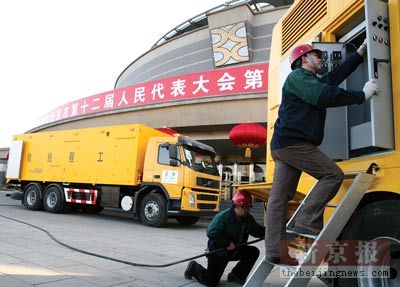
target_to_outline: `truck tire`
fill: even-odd
[[[54,213],[60,213],[65,211],[67,205],[64,199],[63,192],[62,194],[62,189],[57,185],[49,185],[45,190],[43,201],[44,208],[47,212]]]
[[[343,240],[357,240],[370,241],[383,236],[394,239],[393,241],[400,241],[400,218],[399,214],[400,206],[400,200],[383,200],[369,204],[356,212],[347,224],[340,239]],[[374,287],[379,286],[399,286],[400,278],[400,244],[391,244],[390,264],[391,274],[390,278],[378,278],[375,280],[368,280],[367,285],[355,278],[339,278],[338,283],[339,287],[368,286]]]
[[[193,225],[199,221],[200,217],[194,216],[178,216],[180,217],[176,217],[177,222],[182,225]]]
[[[167,204],[165,198],[161,195],[157,193],[151,193],[146,195],[141,202],[140,207],[140,218],[142,223],[147,226],[156,227],[160,227],[164,225],[167,221],[168,217],[167,216]]]
[[[36,211],[39,210],[43,210],[43,202],[41,198],[41,191],[42,193],[41,186],[38,184],[31,184],[27,186],[27,187],[24,191],[23,199],[23,203],[27,209],[32,210]]]

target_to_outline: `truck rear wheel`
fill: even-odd
[[[198,222],[200,218],[196,216],[178,216],[180,217],[176,217],[177,222],[182,225],[193,225]]]
[[[369,242],[370,241],[383,236],[392,239],[391,241],[395,242],[400,240],[400,217],[398,216],[400,208],[400,200],[381,200],[383,201],[374,202],[366,206],[357,212],[348,223],[345,228],[340,239],[343,240],[361,240]],[[377,286],[400,286],[400,246],[397,246],[391,242],[390,255],[390,278],[374,278],[378,280],[369,281],[367,286],[361,279],[361,281],[355,278],[338,278],[339,287],[368,286],[374,287]]]
[[[49,185],[45,190],[44,199],[43,201],[44,207],[47,212],[55,213],[59,213],[63,212],[66,207],[66,203],[63,196],[62,189],[57,185]]]
[[[42,193],[41,186],[38,184],[31,184],[29,185],[28,185],[24,192],[23,201],[23,203],[26,207],[27,208],[31,210],[43,210],[43,202],[41,198],[41,191]]]
[[[167,222],[168,217],[167,216],[167,206],[165,198],[161,195],[156,193],[150,193],[144,197],[140,205],[140,214],[141,222],[145,225],[153,227],[159,227],[163,225]]]

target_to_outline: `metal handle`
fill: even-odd
[[[388,63],[390,62],[389,59],[381,59],[373,58],[374,66],[374,77],[377,78],[378,78],[378,64],[379,62]]]

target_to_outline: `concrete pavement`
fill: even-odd
[[[193,280],[186,280],[183,275],[187,262],[164,268],[153,268],[135,267],[80,253],[66,248],[53,241],[48,235],[37,229],[5,218],[0,216],[0,286],[9,287],[25,287],[29,286],[52,287],[65,287],[74,286],[85,287],[102,286],[106,287],[185,286],[191,287],[202,286]],[[87,251],[123,260],[141,263],[156,264],[168,263],[200,254],[204,251],[207,239],[205,234],[206,222],[200,222],[193,226],[181,226],[174,220],[170,220],[165,228],[152,228],[144,226],[139,221],[133,221],[129,216],[107,211],[94,215],[78,213],[52,214],[41,211],[31,211],[22,206],[19,201],[13,200],[8,196],[10,192],[0,190],[0,215],[10,217],[45,229],[62,242]],[[279,271],[273,273],[262,286],[284,286],[284,279],[279,278]],[[231,270],[235,263],[230,262],[219,286],[239,286],[226,281],[226,275]],[[321,287],[326,285],[314,278],[308,286],[315,287]],[[263,254],[263,241],[256,244]],[[201,264],[206,265],[205,257],[196,260]]]

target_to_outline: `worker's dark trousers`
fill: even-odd
[[[207,269],[197,263],[194,266],[192,273],[198,282],[203,284],[207,286],[217,286],[224,271],[229,261],[239,261],[236,265],[231,272],[241,279],[246,279],[257,259],[259,255],[259,251],[257,247],[251,246],[240,246],[236,252],[232,255],[223,256],[213,255],[208,256],[208,264]]]
[[[301,143],[272,151],[272,156],[275,162],[275,168],[273,182],[268,201],[267,208],[267,222],[266,227],[265,250],[267,257],[278,257],[287,255],[282,253],[286,251],[284,239],[286,228],[288,202],[294,197],[302,171],[303,171],[319,180],[312,190],[306,202],[296,217],[296,224],[304,226],[308,226],[316,230],[320,230],[323,225],[323,214],[325,206],[337,193],[343,180],[344,176],[342,170],[329,158],[315,146],[309,143]]]

